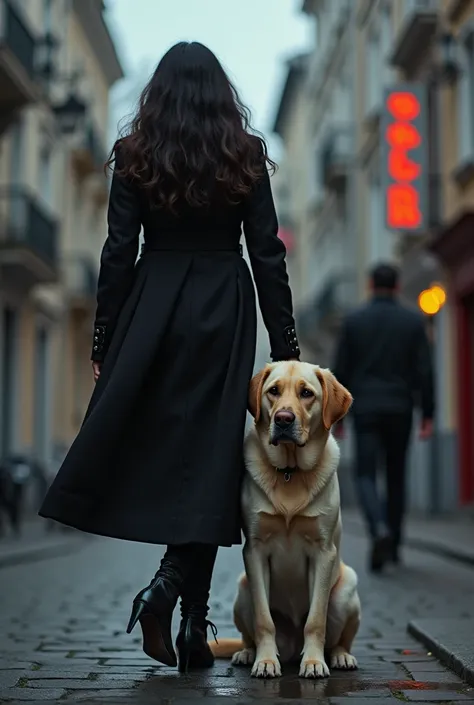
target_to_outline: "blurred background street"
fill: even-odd
[[[215,0],[0,0],[0,633],[0,702],[83,697],[130,697],[132,702],[209,695],[214,697],[296,699],[331,697],[333,704],[353,692],[352,702],[378,695],[406,701],[474,701],[466,683],[474,684],[472,590],[474,573],[474,0],[243,0],[237,5]],[[365,575],[366,545],[352,477],[353,439],[350,430],[342,441],[340,477],[346,532],[346,560],[360,571],[365,617],[357,649],[363,667],[360,675],[324,684],[299,684],[294,678],[275,684],[250,684],[224,662],[209,680],[192,681],[152,667],[141,655],[140,645],[122,635],[131,597],[158,564],[159,552],[153,548],[87,538],[36,517],[39,504],[80,426],[93,386],[90,357],[99,257],[107,233],[106,214],[110,182],[102,169],[123,117],[128,116],[157,61],[170,45],[185,38],[207,43],[227,67],[280,167],[272,182],[288,264],[303,359],[330,367],[343,316],[367,299],[367,271],[381,259],[399,265],[402,301],[423,312],[432,347],[437,399],[433,438],[424,444],[412,437],[409,466],[409,520],[402,566],[382,579]],[[409,187],[393,167],[387,129],[398,117],[388,109],[395,96],[418,102],[416,176]],[[222,551],[215,577],[213,615],[222,635],[232,632],[231,600],[240,566],[240,550]],[[269,359],[268,339],[260,320],[256,370]],[[463,675],[464,681],[434,664],[433,652]]]

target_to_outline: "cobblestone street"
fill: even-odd
[[[333,705],[340,703],[417,702],[474,702],[474,691],[441,665],[406,633],[407,622],[415,617],[442,616],[473,618],[472,595],[473,573],[470,569],[431,555],[410,550],[405,553],[405,566],[392,575],[374,578],[365,573],[365,541],[360,536],[346,535],[344,550],[345,560],[358,570],[363,608],[363,624],[354,649],[361,669],[356,673],[334,673],[326,681],[302,681],[291,668],[285,670],[283,679],[272,681],[252,680],[248,671],[232,668],[227,661],[218,662],[213,670],[205,674],[179,675],[175,670],[159,667],[143,655],[138,631],[128,637],[124,632],[132,598],[154,573],[160,557],[160,550],[153,547],[96,539],[86,540],[82,549],[69,555],[30,564],[2,568],[0,576],[1,625],[0,648],[0,702],[49,702],[62,701],[144,703],[187,703],[211,696],[214,702],[244,703],[259,699],[278,702],[312,700]],[[235,636],[231,610],[236,578],[241,568],[240,548],[221,550],[215,574],[211,617],[218,627],[220,636]]]

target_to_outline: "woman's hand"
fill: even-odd
[[[97,382],[99,378],[101,370],[102,363],[100,362],[93,362],[92,365],[94,377],[94,381]]]

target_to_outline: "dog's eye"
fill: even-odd
[[[279,390],[277,386],[274,386],[268,390],[268,394],[269,394],[272,396],[278,396],[279,394]]]
[[[306,398],[310,398],[314,396],[314,393],[309,389],[306,388],[301,391],[301,397]]]

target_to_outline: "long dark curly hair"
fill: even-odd
[[[172,47],[163,57],[141,96],[137,112],[110,153],[106,166],[111,168],[115,161],[117,147],[120,143],[120,165],[115,164],[117,173],[138,183],[148,194],[152,206],[173,210],[176,205],[186,203],[192,207],[210,206],[218,200],[236,204],[244,199],[267,167],[274,171],[276,166],[269,157],[264,139],[251,129],[249,111],[242,103],[237,92],[216,56],[205,46],[197,42],[181,42]]]

